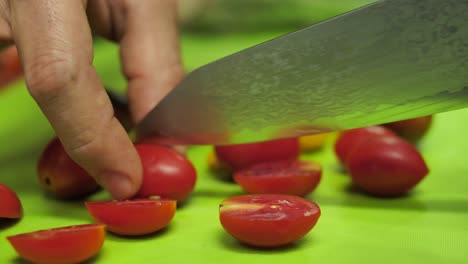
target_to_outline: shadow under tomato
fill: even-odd
[[[296,251],[301,249],[305,244],[310,245],[308,244],[314,243],[312,238],[306,236],[299,240],[291,244],[284,246],[270,248],[266,248],[251,246],[241,242],[231,236],[223,230],[218,231],[218,239],[220,243],[225,249],[241,253],[256,254],[262,254],[269,255],[278,254]]]
[[[3,230],[13,226],[17,224],[22,219],[12,219],[4,218],[0,218],[0,230]]]
[[[97,253],[98,254],[92,257],[87,260],[83,261],[85,262],[79,262],[82,264],[87,264],[98,263],[100,258],[101,252],[101,251]],[[32,263],[18,256],[11,261],[11,263],[18,264],[29,264]],[[104,249],[100,249],[102,250]]]
[[[72,200],[61,200],[54,197],[48,194],[43,194],[45,200],[47,204],[47,211],[49,215],[62,216],[66,215],[68,217],[72,217],[76,219],[80,219],[89,220],[90,216],[86,208],[84,203],[86,199],[84,198]]]
[[[168,233],[172,232],[174,227],[174,223],[170,223],[168,226],[160,230],[150,234],[135,236],[131,236],[119,235],[108,231],[107,239],[114,241],[121,242],[126,242],[130,240],[135,240],[142,241],[156,239],[160,237],[168,235]]]

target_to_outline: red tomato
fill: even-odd
[[[276,162],[262,163],[250,166],[238,171],[234,175],[234,179],[246,192],[254,194],[270,193],[275,194],[286,194],[302,196],[309,194],[316,188],[320,181],[322,169],[319,163],[307,161],[278,161]]]
[[[380,137],[385,136],[396,137],[397,135],[392,131],[384,127],[380,126],[370,126],[368,127],[360,128],[344,131],[340,134],[335,143],[335,152],[340,162],[346,167],[348,155],[354,147],[367,140],[373,137]]]
[[[0,184],[0,218],[4,218],[17,219],[22,217],[23,211],[21,203],[18,197],[15,192],[5,185],[1,183]]]
[[[402,137],[412,142],[416,142],[422,138],[427,132],[431,126],[432,122],[432,116],[425,116],[423,117],[416,118],[405,120],[399,121],[386,124],[384,126],[392,130]]]
[[[252,164],[280,160],[291,160],[297,158],[300,152],[299,140],[295,137],[290,139],[285,139],[265,142],[261,142],[245,144],[220,146],[215,147],[216,154],[220,161],[234,169],[241,169]]]
[[[22,69],[19,57],[18,52],[15,46],[12,46],[0,52],[0,87],[7,85],[11,82],[19,78],[22,74]]]
[[[86,260],[97,254],[103,245],[105,237],[105,226],[98,224],[87,224],[85,225],[69,226],[65,227],[43,230],[7,237],[7,238],[16,251],[22,258],[35,263],[48,263],[52,264],[71,263],[78,263]]]
[[[402,194],[413,188],[428,174],[429,170],[423,158],[416,148],[411,144],[402,139],[394,137],[375,137],[364,142],[355,147],[349,155],[348,162],[348,169],[352,179],[353,183],[361,189],[368,193],[381,196],[394,196]]]
[[[301,238],[309,232],[315,225],[321,213],[319,206],[313,202],[297,196],[268,194],[258,194],[256,195],[246,195],[230,198],[223,201],[220,205],[220,220],[223,227],[228,233],[240,241],[250,245],[261,247],[276,247],[289,244]]]
[[[73,161],[65,151],[59,139],[56,137],[51,140],[44,150],[38,162],[38,175],[41,185],[45,191],[54,195],[59,198],[67,199],[81,197],[96,191],[99,187],[95,180],[83,169],[75,162]]]
[[[122,235],[143,235],[155,232],[167,226],[174,216],[176,209],[176,200],[152,199],[145,199],[143,200],[111,201],[85,202],[85,204],[88,210],[95,221],[106,225],[106,229],[111,232]]]
[[[197,179],[196,170],[190,161],[182,155],[175,151],[166,147],[148,144],[137,144],[136,149],[141,159],[143,170],[143,180],[142,185],[136,197],[143,198],[147,198],[151,196],[160,196],[164,198],[180,201],[186,200],[193,190]]]

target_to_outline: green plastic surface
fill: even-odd
[[[138,238],[126,238],[108,234],[103,250],[90,263],[243,263],[468,263],[467,243],[468,231],[468,167],[467,158],[468,140],[465,135],[468,130],[468,109],[436,115],[432,129],[419,146],[431,170],[427,178],[410,194],[404,197],[392,199],[378,199],[355,192],[350,188],[349,179],[340,169],[332,150],[333,138],[322,151],[306,154],[301,158],[322,162],[323,168],[323,178],[317,190],[309,198],[321,205],[322,215],[317,225],[306,237],[290,247],[271,250],[263,250],[247,247],[239,243],[224,232],[218,220],[218,204],[225,198],[243,193],[239,186],[222,180],[207,169],[206,156],[211,151],[210,147],[192,147],[188,154],[198,170],[198,181],[191,199],[179,208],[174,219],[168,228],[154,235]],[[15,84],[16,88],[0,91],[0,181],[14,189],[19,195],[24,207],[24,218],[12,225],[0,224],[0,263],[23,263],[4,237],[9,235],[55,227],[92,222],[82,201],[66,202],[56,200],[43,194],[37,181],[36,162],[41,150],[53,134],[51,128],[26,91],[22,81]],[[188,69],[278,35],[284,32],[212,36],[189,34],[183,35],[184,60]],[[97,43],[95,65],[106,84],[123,90],[125,81],[118,73],[117,50],[114,45],[107,43]],[[88,198],[94,200],[110,198],[104,191]]]

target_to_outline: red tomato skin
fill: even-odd
[[[412,118],[414,119],[403,120],[385,124],[384,126],[390,129],[396,133],[401,137],[411,142],[415,143],[424,137],[429,130],[432,124],[433,116],[422,116],[424,117]]]
[[[186,200],[192,192],[195,186],[197,178],[196,170],[192,164],[187,158],[175,151],[166,147],[150,144],[137,144],[135,147],[141,159],[143,170],[143,179],[141,187],[135,197],[140,198],[147,198],[151,196],[159,196],[164,198],[177,200],[179,202]]]
[[[379,196],[397,196],[407,192],[416,186],[429,172],[429,170],[422,156],[412,144],[402,139],[394,137],[383,137],[379,138],[372,138],[356,147],[349,155],[348,164],[348,169],[354,184],[367,193]]]
[[[368,127],[360,128],[343,131],[338,137],[335,142],[334,149],[340,163],[346,167],[348,155],[353,149],[361,143],[373,137],[387,137],[385,136],[394,137],[398,136],[392,131],[382,126],[370,126]]]
[[[241,169],[252,164],[272,161],[296,159],[300,153],[299,138],[291,138],[289,139],[285,139],[263,142],[233,145],[216,146],[215,149],[216,154],[220,161],[235,170]]]
[[[242,242],[249,245],[259,247],[279,247],[292,243],[306,235],[316,224],[320,216],[321,212],[319,206],[313,202],[297,196],[270,194],[258,194],[256,195],[244,195],[230,198],[223,201],[220,206],[220,221],[224,229],[232,236]]]
[[[247,193],[254,194],[287,194],[291,195],[304,196],[312,192],[318,185],[320,181],[322,172],[321,165],[317,162],[293,160],[295,161],[281,161],[257,164],[250,166],[238,171],[234,174],[234,179]]]
[[[42,153],[38,163],[37,171],[39,180],[41,186],[46,192],[50,193],[58,198],[67,199],[79,198],[94,192],[99,189],[99,186],[95,180],[83,169],[74,161],[69,157],[59,139],[56,137],[51,140]]]
[[[0,87],[6,86],[15,80],[22,76],[22,68],[19,57],[17,49],[14,45],[0,52]]]
[[[0,218],[18,219],[22,217],[23,215],[23,210],[21,202],[16,193],[11,189],[7,186],[1,183],[0,184]]]
[[[62,264],[75,263],[80,263],[96,255],[103,245],[105,238],[105,226],[98,224],[84,224],[86,225],[71,226],[44,230],[7,237],[10,243],[18,254],[23,258],[34,263]]]
[[[111,201],[85,202],[86,207],[95,221],[105,225],[107,230],[116,234],[128,236],[133,236],[144,235],[156,232],[167,226],[174,216],[176,209],[176,200],[165,200],[145,199],[143,200]]]

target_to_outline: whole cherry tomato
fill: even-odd
[[[433,118],[432,116],[426,116],[422,117],[405,120],[389,123],[385,124],[384,126],[392,130],[400,136],[412,142],[416,142],[419,140],[427,133],[431,126]]]
[[[272,141],[244,144],[234,145],[216,146],[215,149],[216,154],[219,160],[234,170],[241,169],[247,166],[258,163],[281,160],[291,160],[297,158],[300,152],[299,141],[296,137],[289,139],[284,139]]]
[[[356,146],[349,154],[347,164],[353,183],[362,190],[370,194],[381,196],[396,196],[407,192],[416,186],[429,172],[429,170],[422,156],[412,144],[402,139],[395,137],[374,137]]]
[[[65,151],[59,139],[55,136],[45,148],[38,162],[37,170],[40,183],[42,187],[46,192],[50,193],[59,198],[67,199],[74,198],[78,198],[86,195],[98,190],[99,186],[93,178],[73,160],[69,156]]]
[[[183,201],[187,199],[194,189],[197,177],[195,168],[187,158],[179,153],[169,148],[152,144],[137,144],[136,148],[141,160],[143,168],[143,178],[142,185],[136,197],[141,198],[147,198],[151,196],[159,196],[163,198],[172,199],[179,201]]]
[[[308,161],[280,161],[256,164],[245,168],[236,172],[234,175],[234,180],[247,192],[253,194],[260,194],[264,193],[277,194],[286,194],[304,196],[312,192],[320,182],[322,170],[319,163]]]
[[[368,127],[360,128],[344,131],[340,134],[336,140],[334,148],[337,156],[342,165],[346,167],[348,155],[352,151],[354,147],[365,141],[371,139],[369,138],[387,136],[394,137],[398,136],[392,131],[382,126],[370,126]]]
[[[234,197],[225,200],[219,205],[220,221],[224,229],[235,238],[249,245],[260,247],[277,247],[289,244],[303,237],[316,225],[321,213],[319,206],[313,202],[297,196],[268,194],[258,194],[256,195],[246,195]]]

